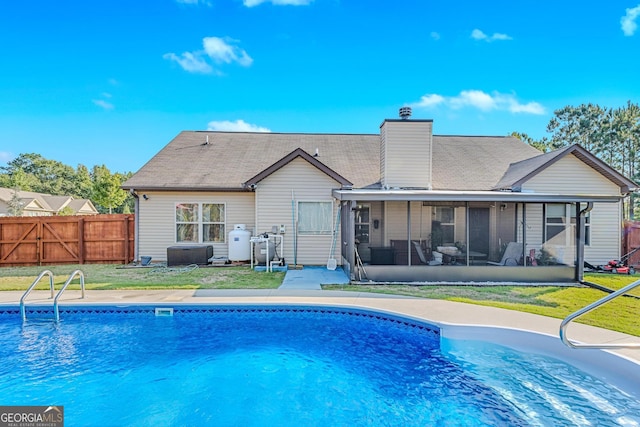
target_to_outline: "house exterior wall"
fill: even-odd
[[[284,235],[283,252],[278,254],[284,257],[287,264],[318,265],[326,265],[330,252],[333,239],[333,234],[311,235],[297,234],[297,252],[294,254],[294,243],[293,210],[297,216],[297,203],[302,201],[317,202],[333,202],[332,223],[334,227],[339,204],[332,196],[332,190],[340,187],[340,184],[301,158],[297,158],[285,166],[258,183],[256,191],[255,225],[257,233],[271,231],[273,225],[285,225],[286,231]],[[341,263],[341,247],[338,230],[336,246],[333,257]],[[292,198],[294,202],[292,208]]]
[[[228,257],[228,235],[233,229],[234,224],[246,224],[247,228],[251,230],[255,222],[254,209],[254,194],[249,192],[232,193],[228,192],[211,193],[207,192],[144,192],[148,197],[148,201],[140,196],[139,202],[138,251],[140,256],[151,256],[153,261],[166,261],[166,247],[184,245],[195,245],[196,243],[176,243],[176,203],[225,203],[225,241],[221,243],[197,243],[212,245],[214,249],[214,257]]]
[[[573,155],[568,155],[557,161],[523,184],[522,190],[549,193],[574,194],[620,195],[620,189],[615,184],[587,165]],[[590,215],[591,227],[591,244],[585,247],[585,260],[592,264],[603,264],[612,259],[620,258],[622,211],[622,202],[618,203],[595,203]],[[533,230],[542,236],[542,224],[544,220],[541,208],[540,213],[536,212],[540,230]],[[527,209],[528,224],[535,226],[534,213]],[[566,262],[573,253],[564,255]],[[531,237],[531,230],[527,230],[527,237]]]
[[[385,237],[382,246],[388,246],[391,240],[407,240],[407,214],[408,206],[407,202],[385,202]],[[432,211],[431,207],[422,205],[422,202],[411,202],[410,208],[411,210],[411,239],[417,241],[428,241],[431,231],[431,217]]]
[[[384,121],[381,127],[381,182],[384,187],[393,188],[431,188],[432,168],[431,160],[432,152],[432,121],[395,120],[397,121]]]

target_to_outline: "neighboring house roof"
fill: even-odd
[[[517,190],[528,180],[567,155],[573,154],[577,158],[600,173],[620,187],[623,192],[627,192],[631,191],[637,187],[635,183],[622,175],[579,145],[572,145],[547,153],[541,154],[535,157],[518,162],[512,163],[503,176],[493,188],[495,190]]]
[[[47,195],[41,194],[42,198],[46,200],[46,201],[53,211],[57,212],[61,210],[71,202],[73,198],[69,196],[59,196]]]
[[[23,204],[23,211],[27,213],[47,215],[56,214],[68,206],[75,214],[98,214],[97,210],[90,200],[86,199],[76,199],[71,196],[58,196],[40,193],[25,191],[18,191],[17,193]],[[0,187],[0,201],[7,203],[14,197],[14,189]],[[0,212],[0,215],[8,213],[6,212]]]
[[[96,214],[99,212],[94,205],[90,200],[86,199],[72,199],[68,205],[76,214]]]
[[[124,183],[123,188],[128,189],[191,191],[237,191],[244,188],[244,184],[262,177],[286,163],[287,155],[306,153],[305,160],[314,159],[313,165],[320,168],[320,164],[333,171],[334,178],[338,176],[351,183],[354,188],[380,188],[380,134],[324,134],[223,132],[205,131],[184,131],[178,135],[136,173]],[[434,190],[490,190],[506,171],[510,164],[535,156],[539,151],[513,137],[461,136],[443,136],[433,135],[433,162],[432,185]]]

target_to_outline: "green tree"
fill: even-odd
[[[80,198],[86,199],[90,199],[92,195],[93,189],[93,183],[91,174],[89,170],[85,165],[79,164],[76,169],[74,180],[74,195]]]
[[[9,172],[5,172],[0,174],[0,187],[9,188],[16,188],[20,189],[24,191],[34,191],[33,189],[38,183],[36,177],[23,171],[24,170],[17,168],[19,169],[14,169]],[[10,167],[6,166],[1,168],[0,169],[7,169]]]
[[[58,211],[57,214],[59,216],[68,216],[75,215],[75,214],[74,210],[70,207],[69,206],[65,206],[65,207]]]
[[[626,105],[616,109],[604,108],[594,104],[582,104],[578,106],[567,106],[554,112],[554,116],[548,124],[547,129],[551,136],[546,145],[549,149],[555,149],[574,144],[579,144],[604,161],[623,175],[632,179],[636,182],[640,182],[640,106],[629,101]],[[634,211],[639,210],[636,206],[635,195],[631,195],[627,210],[629,219],[634,217]],[[530,140],[525,134],[518,134],[517,132],[513,135],[519,137],[524,141],[537,147],[538,142]]]
[[[22,200],[18,194],[19,188],[14,187],[13,193],[11,199],[7,203],[8,207],[7,209],[9,216],[23,216],[24,204]]]
[[[602,132],[606,111],[598,105],[590,104],[581,104],[579,107],[567,106],[554,112],[555,117],[552,118],[547,126],[547,131],[552,133],[551,141],[551,145],[554,149],[569,145],[578,144],[595,154],[602,150],[601,141]]]
[[[109,213],[112,213],[114,208],[121,206],[127,198],[128,193],[120,188],[123,182],[123,175],[118,173],[112,174],[106,166],[95,166],[93,170],[93,190],[91,199],[100,206],[107,209]]]
[[[515,131],[510,134],[510,136],[517,138],[544,153],[549,152],[550,150],[550,141],[545,137],[538,141],[535,140],[526,133],[520,133]]]
[[[17,180],[16,174],[24,173],[24,176],[19,178],[25,182],[18,183],[23,190],[55,195],[75,195],[74,180],[75,174],[75,170],[71,167],[60,162],[46,159],[39,154],[31,153],[24,153],[9,162],[1,170],[9,175],[14,182]]]

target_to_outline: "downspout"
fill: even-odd
[[[348,215],[342,215],[343,218],[348,221],[347,228],[344,232],[346,236],[343,233],[344,240],[343,240],[346,246],[346,259],[349,264],[350,274],[350,280],[355,281],[355,268],[356,264],[355,251],[355,217],[356,201],[351,200],[345,206],[348,211]]]
[[[139,260],[139,216],[139,197],[137,193],[136,193],[134,189],[130,189],[130,194],[134,197],[135,201],[134,206],[134,234],[135,232],[134,239],[134,259],[137,263]]]
[[[527,231],[526,208],[526,203],[522,203],[522,212],[523,218],[522,225],[523,223],[522,235],[523,243],[522,248],[522,252],[521,257],[522,255],[523,264],[526,268],[527,263],[526,260],[526,250],[527,238],[527,234],[526,229]]]
[[[587,202],[584,209],[580,210],[580,205],[579,201],[576,205],[576,242],[575,240],[576,248],[576,255],[575,278],[576,281],[582,283],[584,279],[584,252],[586,229],[585,220],[586,214],[593,209],[593,202]]]
[[[407,246],[408,252],[408,266],[412,266],[411,260],[412,256],[411,245],[411,202],[407,200],[407,242],[408,248]]]
[[[470,247],[470,233],[469,229],[470,225],[469,210],[469,201],[465,202],[465,236],[466,245],[465,255],[466,261],[465,265],[468,266],[470,265],[469,249]]]

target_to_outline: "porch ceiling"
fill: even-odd
[[[339,200],[360,201],[424,201],[445,202],[449,201],[480,202],[544,203],[554,203],[601,202],[614,203],[619,202],[623,196],[579,194],[572,195],[539,193],[495,191],[448,191],[426,190],[403,190],[399,189],[389,190],[372,190],[354,189],[352,190],[333,190],[333,197]]]

